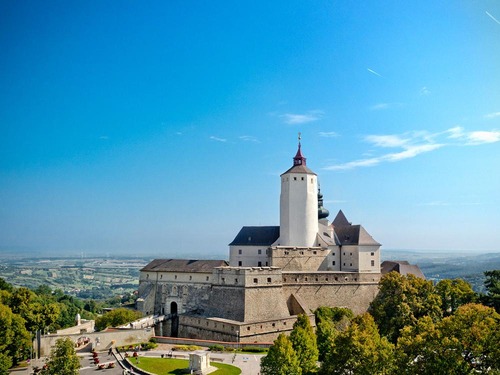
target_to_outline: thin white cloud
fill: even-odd
[[[320,120],[323,116],[324,112],[319,110],[308,111],[308,112],[304,114],[290,113],[286,113],[279,116],[287,124],[295,125],[296,124],[303,124]]]
[[[423,86],[420,90],[420,92],[419,92],[421,96],[426,96],[430,94],[431,93],[429,89],[425,86]]]
[[[465,131],[464,127],[456,126],[441,132],[431,133],[424,131],[417,131],[406,133],[399,135],[369,135],[364,137],[364,141],[379,149],[396,148],[401,149],[396,152],[386,153],[376,156],[363,158],[356,160],[343,163],[330,165],[324,168],[326,170],[346,170],[361,167],[369,167],[388,162],[395,162],[416,157],[421,154],[428,153],[446,146],[475,146],[485,144],[500,142],[500,131],[494,130]]]
[[[492,15],[487,11],[485,13],[494,21],[498,24],[500,25],[500,21],[498,20]]]
[[[402,147],[409,143],[409,139],[406,138],[399,135],[369,135],[365,137],[366,141],[375,145],[375,146],[387,148],[388,147]]]
[[[259,141],[256,137],[247,135],[242,135],[244,136],[240,136],[239,139],[240,139],[247,142],[252,142],[259,143]]]
[[[450,204],[445,202],[439,201],[431,201],[433,202],[429,202],[420,204],[422,206],[439,206],[437,207],[444,206],[450,206]]]
[[[468,140],[468,144],[472,145],[476,145],[488,143],[492,143],[499,142],[500,140],[500,131],[474,131],[467,134]]]
[[[499,142],[500,140],[500,131],[495,130],[487,131],[478,131],[466,132],[461,126],[457,126],[446,131],[449,135],[448,138],[456,140],[462,145],[478,145]]]
[[[212,140],[219,142],[227,142],[227,139],[221,138],[214,136],[213,136],[208,137]]]
[[[373,111],[384,110],[389,108],[390,106],[390,104],[388,103],[377,103],[379,104],[372,105],[369,109]]]
[[[373,74],[380,77],[384,77],[382,75],[375,71],[369,68],[367,68],[368,71]]]
[[[491,119],[498,117],[500,117],[500,112],[495,112],[491,113],[484,115],[484,118]]]
[[[332,131],[329,131],[331,132],[320,132],[318,133],[320,137],[332,138],[340,136],[336,132]]]

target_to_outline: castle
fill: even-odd
[[[160,329],[162,335],[223,341],[252,342],[273,341],[281,332],[290,332],[298,314],[303,313],[309,314],[320,306],[347,307],[358,313],[365,312],[378,291],[378,282],[381,276],[380,259],[380,246],[361,225],[352,225],[340,210],[332,222],[328,221],[329,212],[323,206],[323,197],[318,187],[317,175],[307,167],[306,160],[302,153],[299,135],[298,151],[293,158],[293,165],[281,175],[280,226],[244,226],[229,245],[229,261],[217,260],[156,259],[140,270],[139,293],[137,308],[145,314],[165,315],[168,319]]]

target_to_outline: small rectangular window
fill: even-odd
[[[297,177],[294,177],[294,181],[298,180],[297,179]]]
[[[332,264],[334,267],[336,265],[336,261],[333,261]]]
[[[304,181],[304,177],[301,177],[301,180]]]
[[[258,253],[259,255],[263,252],[262,251],[261,249],[258,249]]]
[[[272,282],[272,279],[271,278],[267,278],[267,282],[270,283]]]
[[[254,278],[253,281],[256,285],[258,283],[258,279],[256,278]]]
[[[374,267],[375,265],[375,261],[373,260],[371,260],[371,266]]]
[[[374,252],[371,252],[371,256],[374,256]]]
[[[238,261],[238,266],[242,267],[240,266],[242,266],[242,261]]]
[[[239,256],[240,255],[242,254],[242,250],[240,248],[238,251]]]
[[[260,260],[258,263],[258,267],[261,267],[262,266],[262,262]]]

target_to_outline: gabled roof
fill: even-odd
[[[334,227],[348,226],[352,224],[347,220],[342,210],[339,210],[339,211],[334,220],[332,223]]]
[[[425,276],[421,270],[417,265],[412,265],[407,261],[387,261],[387,260],[381,263],[381,273],[384,275],[390,272],[394,271],[399,273],[402,275],[406,275],[411,274],[420,278],[425,279]]]
[[[370,234],[360,225],[348,225],[346,226],[334,227],[334,231],[338,238],[341,245],[373,245],[380,246],[381,244],[374,240]]]
[[[237,235],[234,239],[228,246],[270,246],[279,238],[280,232],[280,226],[244,226]]]
[[[155,259],[139,271],[167,272],[203,272],[201,273],[211,272],[213,268],[218,267],[224,266],[228,266],[230,264],[224,260],[196,260],[174,259]]]

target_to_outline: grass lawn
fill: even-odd
[[[131,364],[146,371],[159,375],[176,374],[187,374],[184,370],[188,368],[189,364],[189,360],[180,359],[160,358],[140,357],[140,361],[137,365],[134,359],[127,358]],[[237,375],[241,374],[241,370],[234,366],[215,362],[211,362],[211,365],[219,369],[210,375]]]

